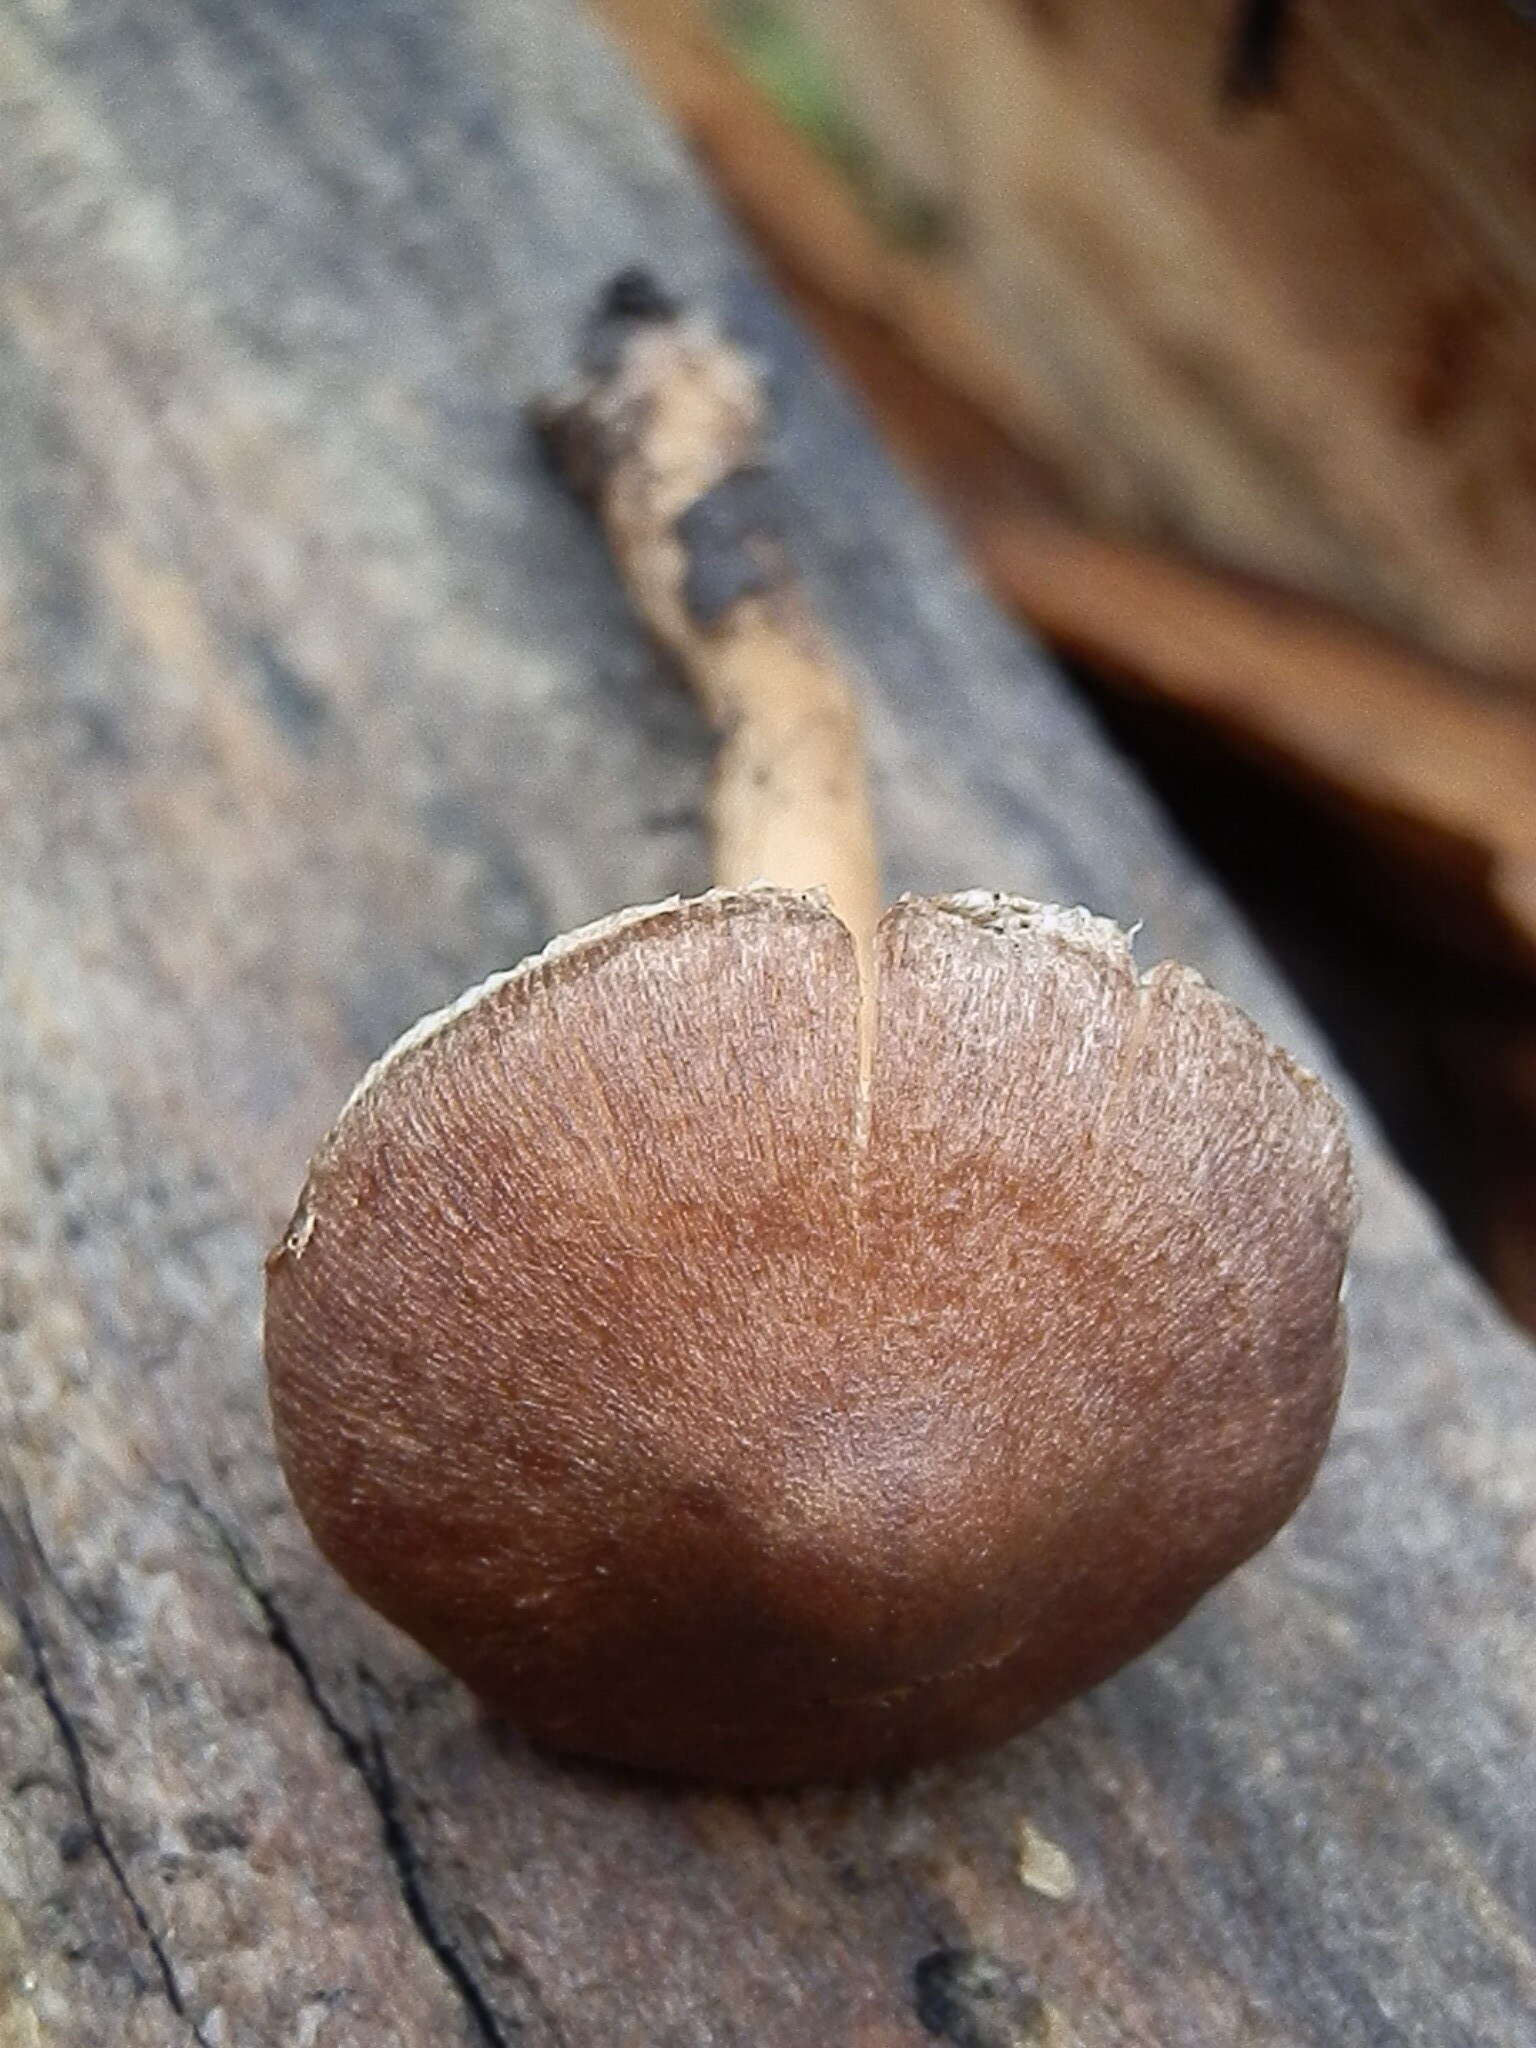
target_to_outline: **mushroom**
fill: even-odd
[[[764,406],[750,361],[633,274],[615,283],[592,323],[580,378],[547,415],[561,464],[593,497],[630,593],[723,732],[713,809],[719,888],[621,913],[568,935],[413,1027],[364,1077],[314,1159],[293,1223],[269,1260],[265,1343],[278,1445],[292,1492],[319,1546],[352,1587],[532,1737],[561,1749],[698,1777],[760,1784],[888,1771],[1007,1738],[1146,1648],[1277,1531],[1306,1492],[1326,1443],[1344,1369],[1339,1291],[1354,1198],[1341,1111],[1324,1086],[1186,966],[1137,971],[1126,934],[1099,916],[986,892],[901,900],[881,915],[853,698],[768,526],[756,459]]]

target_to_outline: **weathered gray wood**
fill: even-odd
[[[336,1586],[285,1503],[265,1418],[257,1333],[260,1256],[293,1197],[307,1151],[365,1060],[418,1011],[582,917],[702,881],[703,736],[630,622],[592,531],[531,457],[519,407],[560,370],[576,313],[605,272],[637,257],[731,308],[780,364],[804,557],[846,642],[868,674],[892,885],[1000,885],[1147,919],[1142,954],[1190,957],[1312,1058],[1308,1032],[1066,690],[982,603],[741,261],[631,87],[560,1],[10,0],[0,40],[0,968],[0,1328],[7,1400],[0,1478],[0,2040],[5,2046],[501,2044],[1020,2044],[1529,2043],[1536,2000],[1536,1378],[1367,1135],[1351,1384],[1334,1451],[1300,1520],[1153,1656],[1006,1751],[899,1786],[752,1798],[665,1790],[531,1753]],[[1053,1902],[1017,1877],[1023,1817],[1070,1852],[1078,1895]]]

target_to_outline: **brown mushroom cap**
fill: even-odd
[[[320,1546],[353,1587],[526,1731],[559,1747],[695,1775],[762,1783],[890,1769],[1007,1737],[1146,1647],[1279,1527],[1304,1495],[1326,1442],[1343,1368],[1339,1288],[1353,1200],[1341,1114],[1329,1094],[1189,969],[1167,964],[1138,979],[1124,933],[1090,915],[982,895],[898,902],[879,926],[873,1073],[860,1083],[856,952],[845,928],[815,898],[762,888],[632,911],[576,934],[412,1031],[367,1077],[317,1157],[295,1222],[270,1261],[266,1343],[279,1447],[294,1495]]]

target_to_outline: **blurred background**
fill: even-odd
[[[1404,1158],[1510,1311],[1536,1328],[1536,64],[1536,9],[1502,0],[1315,0],[609,0],[596,0],[731,209],[1001,598],[1054,646],[1325,1025]]]

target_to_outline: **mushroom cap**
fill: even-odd
[[[888,1770],[1006,1738],[1142,1651],[1276,1531],[1304,1495],[1325,1446],[1344,1368],[1339,1290],[1354,1200],[1341,1112],[1326,1089],[1189,969],[1168,963],[1138,977],[1125,934],[1092,915],[988,895],[899,901],[879,925],[870,1072],[861,1073],[858,967],[850,934],[816,897],[754,888],[627,912],[565,939],[415,1028],[367,1075],[315,1160],[294,1222],[269,1262],[266,1348],[278,1444],[292,1492],[320,1547],[351,1585],[531,1736],[566,1750],[731,1782],[781,1782]]]

